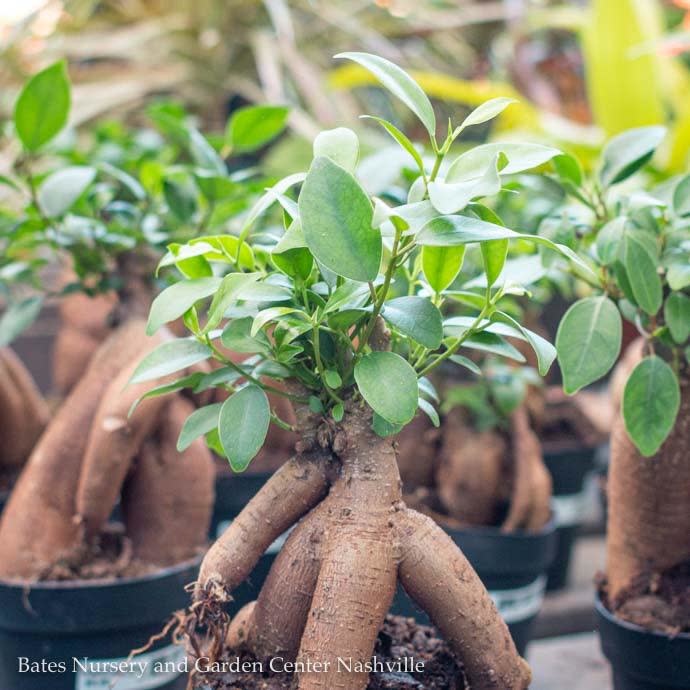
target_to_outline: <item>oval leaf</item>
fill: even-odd
[[[40,186],[37,193],[38,204],[45,216],[52,218],[60,216],[70,209],[77,200],[94,180],[97,172],[95,168],[87,166],[71,166],[55,172],[47,177]]]
[[[656,149],[666,135],[666,128],[659,126],[652,126],[633,129],[626,131],[610,140],[602,152],[602,167],[599,174],[600,182],[607,187],[622,181],[629,177],[651,159]]]
[[[627,381],[623,396],[622,411],[627,431],[632,440],[643,456],[648,457],[657,452],[673,428],[680,405],[680,392],[677,378],[670,366],[656,355],[642,359],[635,368]]]
[[[581,299],[570,307],[559,324],[556,340],[556,346],[559,364],[563,375],[564,389],[569,395],[574,393],[605,375],[617,361],[620,352],[622,335],[622,320],[619,312],[615,305],[609,298],[603,296]]]
[[[383,318],[400,332],[433,351],[440,346],[443,336],[443,327],[441,314],[437,307],[428,299],[417,296],[407,296],[390,300],[385,303],[382,313]]]
[[[202,278],[182,281],[171,286],[162,291],[153,301],[150,311],[146,330],[148,335],[152,335],[163,325],[180,317],[199,300],[207,297],[215,293],[221,284],[221,278],[213,277]]]
[[[207,359],[213,354],[208,346],[192,338],[183,338],[162,343],[142,359],[133,374],[130,383],[137,383],[159,378]]]
[[[673,292],[667,299],[664,306],[664,318],[672,337],[676,343],[683,344],[690,336],[690,297],[683,294]]]
[[[226,143],[236,152],[246,153],[255,151],[263,146],[280,134],[285,127],[290,110],[286,106],[264,105],[258,106],[247,106],[240,108],[233,113],[226,128]]]
[[[183,425],[178,438],[177,445],[177,451],[182,452],[191,445],[193,441],[202,436],[217,428],[219,421],[220,411],[223,403],[215,403],[198,409],[188,416]]]
[[[419,390],[416,373],[409,363],[397,354],[390,352],[373,352],[364,356],[355,367],[354,374],[357,385],[364,399],[377,414],[388,422],[395,425],[408,423],[415,415],[418,405]]]
[[[314,140],[313,149],[314,158],[323,157],[327,157],[349,172],[354,172],[359,158],[359,141],[355,132],[348,128],[342,127],[321,131]]]
[[[422,268],[427,281],[434,291],[440,293],[451,285],[461,270],[466,249],[464,246],[450,247],[429,246],[422,247]]]
[[[25,148],[33,152],[55,137],[66,125],[70,108],[70,88],[65,61],[61,60],[33,76],[23,88],[15,105],[14,122],[17,134]]]
[[[265,392],[257,386],[251,384],[230,396],[222,405],[219,416],[218,427],[220,442],[232,469],[236,472],[243,472],[261,448],[267,435],[270,419],[270,406]]]
[[[345,52],[335,56],[336,58],[349,59],[359,64],[373,74],[384,87],[403,102],[420,120],[432,138],[435,134],[436,122],[434,111],[430,101],[420,86],[402,69],[384,58],[374,55],[358,52]]]
[[[367,195],[351,174],[324,156],[314,160],[299,196],[299,211],[305,240],[310,250],[319,262],[340,276],[363,282],[374,280],[378,274],[382,251],[382,242],[380,232],[372,228],[373,208]]]

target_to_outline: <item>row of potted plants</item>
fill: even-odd
[[[15,124],[26,153],[17,161],[30,198],[19,220],[11,218],[5,275],[32,280],[44,259],[37,246],[68,253],[76,280],[58,282],[64,326],[58,338],[71,391],[31,455],[0,523],[4,580],[36,580],[29,599],[38,619],[26,612],[23,582],[3,585],[7,615],[5,638],[28,633],[58,660],[68,651],[54,640],[57,625],[71,630],[80,655],[113,660],[144,644],[168,612],[184,604],[181,581],[191,581],[211,518],[213,469],[208,447],[242,473],[263,447],[274,474],[257,478],[256,493],[239,513],[230,501],[216,511],[213,525],[232,520],[203,560],[190,609],[173,620],[192,657],[224,658],[227,642],[260,660],[275,655],[324,663],[343,657],[367,662],[387,612],[411,610],[396,582],[441,631],[473,687],[527,688],[530,670],[522,658],[556,549],[550,481],[538,438],[559,425],[603,429],[574,405],[536,386],[558,355],[565,391],[571,394],[607,375],[619,356],[623,317],[633,322],[654,352],[635,364],[622,395],[624,420],[615,424],[612,447],[612,490],[609,577],[600,608],[605,630],[632,630],[667,647],[687,643],[681,633],[672,644],[662,633],[681,620],[653,617],[651,634],[635,628],[650,606],[673,608],[667,596],[639,578],[682,563],[682,492],[683,408],[690,303],[684,178],[624,194],[619,185],[647,163],[664,135],[658,127],[633,131],[608,143],[597,175],[587,178],[574,158],[544,145],[508,142],[479,145],[454,158],[455,142],[467,128],[489,121],[511,104],[499,98],[480,106],[439,141],[433,106],[415,82],[401,69],[377,56],[355,53],[343,56],[365,67],[413,112],[429,135],[427,147],[417,147],[393,123],[373,118],[406,154],[391,184],[373,191],[358,176],[359,140],[349,128],[324,131],[315,140],[312,166],[276,182],[260,196],[264,182],[229,172],[220,153],[261,147],[284,127],[282,108],[252,108],[231,119],[223,146],[217,150],[174,108],[156,110],[157,121],[175,142],[130,167],[76,165],[36,179],[34,153],[56,136],[66,120],[29,117],[43,98],[66,100],[64,66],[50,68],[29,82],[17,104]],[[565,313],[554,345],[523,323],[528,287],[555,274],[588,294]],[[560,203],[530,233],[506,227],[497,212],[505,195],[530,189],[519,176],[536,168],[563,191]],[[629,489],[640,472],[641,488],[669,494],[668,538],[645,537]],[[368,673],[299,674],[299,687],[366,687]],[[272,565],[257,599],[236,611],[255,564]],[[18,332],[39,310],[33,295],[9,311],[4,326]],[[82,613],[92,595],[121,616],[55,618],[67,605]],[[112,632],[126,622],[128,605],[143,611],[140,629],[126,637]],[[113,535],[105,527],[120,495],[126,533]],[[637,453],[670,458],[667,483]],[[73,585],[74,577],[115,576],[116,582]],[[185,471],[165,462],[176,446],[185,456]],[[263,554],[295,523],[278,556]],[[159,639],[155,658],[180,658]],[[577,495],[581,478],[569,478],[564,494]],[[94,295],[106,294],[94,329]],[[603,645],[613,662],[618,656],[609,633]],[[158,679],[164,688],[180,681],[176,673]],[[46,539],[35,539],[30,531],[43,522]],[[145,313],[155,347],[143,339]],[[681,574],[663,574],[671,592]],[[638,537],[641,553],[622,553]],[[12,684],[16,664],[2,664]],[[649,561],[655,545],[664,562]],[[6,660],[21,650],[8,644]]]

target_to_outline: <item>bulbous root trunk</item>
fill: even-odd
[[[681,383],[681,405],[674,429],[655,456],[646,459],[640,455],[627,435],[622,417],[618,417],[613,430],[611,442],[611,458],[608,481],[607,573],[610,599],[614,600],[636,577],[663,571],[690,559],[690,381],[686,378]]]
[[[330,451],[319,453],[322,466],[334,455],[340,462],[340,471],[325,496],[331,473],[323,470],[309,493],[294,480],[290,467],[257,495],[222,538],[223,546],[214,546],[202,567],[193,607],[208,606],[209,593],[215,590],[222,599],[246,577],[268,542],[302,515],[309,502],[313,507],[296,527],[273,566],[257,602],[244,608],[230,625],[227,640],[231,646],[247,646],[259,659],[280,653],[284,658],[321,665],[319,672],[297,674],[295,683],[299,690],[361,690],[367,686],[368,674],[356,666],[370,661],[376,638],[393,598],[398,580],[430,615],[464,663],[473,690],[525,690],[530,680],[529,667],[518,655],[507,628],[476,574],[449,537],[431,520],[410,510],[401,502],[399,477],[392,440],[379,438],[370,429],[370,417],[355,409],[329,439]],[[264,508],[271,506],[272,521],[266,524]],[[352,663],[352,671],[345,669],[338,659]],[[296,502],[294,483],[301,496]],[[305,462],[298,456],[291,464]]]

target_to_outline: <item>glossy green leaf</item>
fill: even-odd
[[[246,153],[255,151],[267,144],[284,130],[290,110],[286,106],[266,105],[257,106],[247,106],[240,108],[233,113],[227,125],[225,140],[235,153]]]
[[[511,344],[505,340],[502,336],[489,332],[480,332],[466,339],[462,346],[463,348],[474,349],[508,358],[520,362],[525,362],[525,357]]]
[[[688,263],[676,263],[669,266],[667,274],[667,281],[672,290],[680,291],[690,286],[690,262]]]
[[[268,399],[264,391],[256,385],[250,385],[231,395],[222,405],[220,412],[218,426],[220,441],[223,449],[232,469],[236,472],[241,472],[245,470],[261,448],[265,440],[270,422],[270,408]]]
[[[453,214],[463,209],[474,199],[497,194],[501,189],[501,182],[498,172],[498,156],[496,156],[479,176],[453,183],[436,181],[429,183],[429,198],[435,208],[442,214]]]
[[[406,105],[419,119],[425,127],[431,137],[435,136],[436,120],[433,108],[427,96],[418,84],[401,68],[389,61],[379,56],[358,52],[347,52],[334,56],[338,58],[349,59],[359,64],[372,73],[383,86]]]
[[[661,278],[657,270],[658,260],[658,250],[645,230],[628,229],[624,234],[620,252],[620,258],[625,269],[635,301],[646,313],[653,315],[657,313],[662,306],[663,292]]]
[[[389,422],[375,412],[374,411],[372,422],[372,427],[376,434],[381,437],[385,438],[397,435],[403,429],[404,425],[400,424],[393,424]]]
[[[495,142],[475,147],[460,155],[451,165],[447,171],[445,181],[449,183],[465,180],[481,174],[499,154],[503,153],[508,158],[508,163],[501,170],[501,175],[509,175],[525,171],[542,165],[562,153],[557,149],[541,145],[524,143],[504,142]]]
[[[366,193],[352,175],[329,159],[322,157],[313,162],[299,196],[299,210],[304,237],[311,252],[324,266],[341,276],[363,282],[374,280],[378,274],[382,251],[382,242],[380,232],[372,228],[373,208]]]
[[[627,216],[619,216],[605,224],[597,234],[596,243],[596,249],[597,255],[601,263],[606,266],[611,266],[618,260],[623,241],[626,226],[629,220]]]
[[[690,175],[685,175],[678,183],[675,187],[673,194],[673,208],[675,213],[679,216],[686,216],[690,215]]]
[[[489,287],[493,285],[500,275],[505,265],[508,249],[509,242],[506,238],[505,240],[496,240],[485,242],[480,244],[485,273],[487,280],[487,284]]]
[[[152,335],[163,325],[180,317],[199,300],[206,298],[215,293],[221,283],[221,278],[213,277],[202,278],[182,281],[172,285],[161,292],[153,301],[150,311],[147,326],[147,334]]]
[[[602,167],[599,173],[599,178],[603,186],[607,187],[620,182],[628,178],[649,161],[666,134],[666,128],[658,126],[652,126],[629,130],[615,137],[608,142],[602,153]]]
[[[426,279],[433,290],[440,293],[451,285],[459,273],[462,267],[466,250],[465,246],[447,247],[430,245],[422,247],[422,268]]]
[[[632,372],[626,384],[623,396],[622,409],[626,429],[632,441],[645,457],[654,455],[668,436],[674,426],[680,405],[680,392],[678,380],[671,367],[658,356],[650,356],[641,360]]]
[[[202,332],[207,333],[218,326],[227,310],[241,297],[241,293],[243,288],[254,283],[260,277],[260,273],[233,273],[225,276],[222,280],[217,290],[214,295],[210,306],[208,310],[208,320]]]
[[[379,123],[398,144],[412,157],[420,171],[420,172],[424,170],[424,164],[421,156],[413,144],[406,135],[391,123],[384,119],[373,116],[363,116],[364,118],[371,119]]]
[[[177,443],[177,450],[182,453],[185,450],[198,438],[210,432],[218,427],[220,412],[223,403],[216,403],[199,408],[189,415],[181,428]]]
[[[664,307],[664,318],[672,337],[676,343],[683,344],[690,336],[690,297],[680,293],[675,292],[670,294],[666,300]]]
[[[180,370],[207,359],[212,355],[211,348],[193,338],[181,338],[164,342],[144,357],[135,370],[129,383],[138,383],[155,379]]]
[[[609,372],[617,360],[620,353],[622,337],[622,318],[616,306],[609,298],[602,296],[581,299],[570,307],[560,322],[556,339],[556,347],[566,393],[571,394],[596,381]]]
[[[374,411],[391,424],[405,424],[412,420],[417,410],[419,393],[416,373],[409,363],[397,354],[390,352],[380,352],[376,351],[363,356],[357,363],[354,370],[355,381],[362,396]]]
[[[419,408],[428,416],[435,428],[440,428],[440,419],[437,411],[433,405],[428,401],[420,397],[418,401]]]
[[[540,375],[545,376],[556,358],[557,354],[556,348],[548,341],[538,334],[524,327],[511,316],[503,312],[495,312],[491,318],[509,325],[529,343],[537,356],[538,368]]]
[[[440,346],[443,335],[443,329],[441,313],[438,309],[429,299],[418,296],[407,296],[392,299],[386,302],[382,311],[383,318],[398,331],[430,349],[435,350]]]
[[[321,131],[314,140],[313,149],[314,158],[323,157],[328,158],[349,172],[354,173],[359,157],[359,141],[355,132],[348,128],[342,127]]]
[[[26,149],[30,151],[35,151],[55,137],[66,125],[70,108],[70,86],[67,73],[66,61],[62,60],[35,74],[24,86],[16,102],[14,113],[14,122],[17,135]]]
[[[225,328],[221,336],[221,341],[224,346],[233,352],[242,353],[266,353],[270,352],[270,343],[264,334],[260,332],[253,336],[251,334],[251,329],[253,321],[252,317],[246,317],[244,318],[231,320]]]
[[[54,172],[43,181],[38,189],[37,198],[39,206],[44,215],[50,218],[61,216],[69,210],[94,180],[97,172],[95,168],[88,166],[70,166]]]
[[[575,157],[570,154],[564,153],[554,157],[552,161],[558,176],[562,182],[568,183],[577,188],[581,186],[583,181],[583,173],[579,161]]]
[[[472,111],[455,131],[454,136],[456,136],[467,127],[484,123],[498,116],[510,105],[517,102],[515,99],[506,97],[498,97],[489,100],[483,103]]]

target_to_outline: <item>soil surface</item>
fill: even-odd
[[[663,573],[649,573],[639,577],[612,602],[607,602],[607,606],[618,617],[648,629],[672,635],[680,633],[690,633],[690,562],[685,562]],[[606,586],[604,582],[602,592],[606,595]]]
[[[388,615],[378,636],[374,654],[376,661],[382,664],[384,670],[376,670],[370,674],[368,690],[465,690],[470,687],[466,684],[461,665],[457,662],[444,641],[440,639],[435,628],[417,624],[414,619]],[[200,687],[212,690],[289,690],[292,686],[292,673],[271,673],[265,663],[263,673],[235,673],[229,672],[206,675]],[[413,666],[412,660],[424,663],[424,671],[408,673],[398,670],[406,658],[408,669]],[[254,658],[247,654],[239,655],[240,662],[254,662]],[[239,657],[230,650],[224,661],[231,662]],[[396,668],[389,672],[387,663]]]
[[[159,565],[144,562],[133,557],[131,543],[125,534],[123,525],[117,523],[110,523],[95,542],[68,563],[64,562],[56,563],[39,578],[43,581],[87,580],[114,580],[122,578],[138,577],[155,572],[160,569]]]

